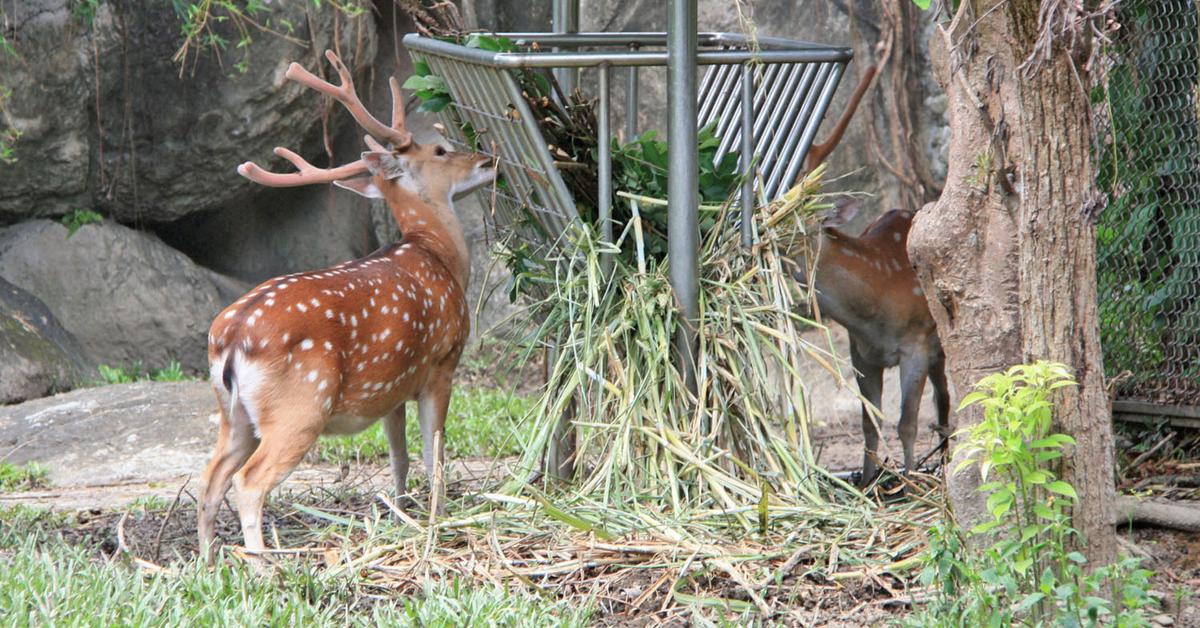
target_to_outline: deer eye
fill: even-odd
[[[445,148],[439,145],[435,147],[435,154],[438,156],[444,156],[447,152]]]

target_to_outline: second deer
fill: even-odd
[[[261,513],[266,495],[295,468],[321,434],[348,434],[361,431],[383,417],[397,494],[404,494],[408,468],[405,403],[416,400],[434,511],[440,509],[444,487],[442,476],[443,432],[453,376],[470,331],[466,292],[469,279],[469,254],[452,199],[494,180],[488,156],[449,152],[439,145],[417,145],[406,129],[399,84],[392,78],[393,117],[390,127],[375,119],[358,100],[349,71],[332,51],[325,53],[341,77],[341,86],[325,82],[293,62],[285,76],[341,102],[369,134],[365,139],[369,149],[358,161],[331,169],[318,169],[283,147],[274,151],[297,166],[295,174],[270,173],[247,161],[237,171],[261,185],[276,187],[329,183],[387,203],[403,236],[367,257],[322,270],[279,277],[262,283],[218,315],[209,333],[210,378],[220,406],[221,419],[215,452],[203,475],[204,488],[198,507],[198,532],[201,551],[214,552],[214,520],[225,494],[233,482],[246,548],[264,550]]]
[[[849,333],[851,358],[862,398],[880,410],[884,369],[899,365],[902,396],[899,429],[906,472],[914,468],[919,408],[927,377],[933,385],[939,430],[943,438],[948,435],[949,395],[944,367],[944,355],[929,308],[905,249],[914,213],[907,210],[890,210],[879,217],[856,238],[838,229],[856,215],[860,201],[841,202],[823,218],[820,233],[814,241],[819,249],[812,280],[819,312],[844,326]],[[876,460],[879,435],[871,412],[865,404],[862,408],[864,455],[861,483],[866,486],[879,474]],[[800,262],[797,280],[808,284],[807,268]]]

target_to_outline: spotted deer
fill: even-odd
[[[862,398],[881,410],[882,376],[885,368],[899,366],[902,399],[899,426],[905,469],[912,470],[920,404],[927,377],[934,388],[939,430],[944,438],[948,433],[949,395],[944,367],[944,355],[928,305],[906,251],[906,243],[914,212],[895,209],[882,214],[856,238],[838,230],[856,215],[861,201],[842,202],[823,217],[820,232],[816,237],[817,258],[813,274],[818,312],[843,325],[849,333],[851,358]],[[878,476],[876,453],[880,436],[866,404],[862,409],[862,426],[864,434],[864,457],[861,483],[866,486]],[[807,285],[807,270],[801,262],[796,279]]]
[[[284,147],[274,151],[295,165],[297,172],[273,174],[248,161],[237,168],[241,175],[270,188],[330,183],[365,196],[385,200],[402,234],[399,241],[362,258],[322,270],[292,274],[265,281],[216,316],[207,339],[211,379],[220,407],[220,427],[215,451],[203,475],[205,485],[198,509],[198,533],[202,551],[214,552],[214,519],[231,482],[236,485],[236,502],[247,550],[263,550],[261,511],[266,495],[295,468],[321,434],[348,434],[361,431],[382,417],[391,452],[391,465],[397,493],[404,493],[408,468],[405,403],[416,400],[433,503],[442,504],[442,438],[453,377],[470,329],[465,292],[469,278],[468,249],[452,204],[455,197],[493,181],[494,175],[487,156],[448,152],[439,145],[417,145],[407,131],[399,85],[391,78],[393,113],[390,127],[375,119],[360,102],[348,70],[332,51],[325,53],[341,78],[341,85],[329,84],[293,62],[285,77],[340,101],[365,131],[368,148],[357,161],[330,169],[316,168]]]

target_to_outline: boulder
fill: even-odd
[[[274,145],[317,150],[322,131],[322,97],[283,78],[288,63],[298,60],[310,68],[329,67],[319,53],[336,45],[352,68],[360,71],[375,57],[376,28],[369,12],[353,19],[337,12],[332,3],[282,2],[264,4],[255,16],[258,21],[288,35],[275,35],[251,28],[252,43],[243,48],[233,20],[213,23],[217,32],[231,43],[219,58],[210,51],[190,54],[183,68],[172,59],[181,44],[181,20],[171,3],[156,0],[111,0],[101,3],[90,23],[80,17],[72,0],[29,0],[6,8],[6,36],[17,55],[0,54],[0,84],[13,91],[5,103],[5,122],[21,134],[14,146],[16,163],[0,168],[0,225],[31,217],[61,215],[76,207],[97,208],[120,222],[167,222],[195,212],[230,206],[251,196],[257,188],[236,174],[235,165],[251,158],[278,168],[282,162],[270,156]],[[349,118],[336,109],[328,119],[331,127],[341,127]]]
[[[0,408],[0,457],[11,463],[38,462],[47,468],[51,485],[94,486],[136,480],[145,482],[167,480],[189,473],[199,476],[216,440],[217,409],[212,390],[206,382],[153,383],[153,381],[78,390],[65,394]]]
[[[197,266],[183,254],[165,245],[159,238],[108,221],[84,225],[71,236],[63,225],[45,220],[32,220],[0,231],[0,276],[42,299],[66,329],[75,335],[92,361],[122,366],[139,360],[148,368],[159,368],[176,359],[190,371],[206,371],[206,340],[208,327],[224,303],[210,272]]]
[[[82,350],[74,336],[65,330],[46,306],[34,296],[0,278],[0,404],[14,403],[70,389],[80,381],[87,369]]]

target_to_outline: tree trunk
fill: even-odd
[[[979,0],[963,3],[942,40],[934,39],[931,52],[938,78],[949,94],[952,135],[947,182],[941,198],[918,214],[909,239],[909,250],[938,325],[955,391],[961,396],[982,376],[1019,362],[1047,359],[1065,363],[1072,369],[1080,385],[1057,396],[1056,429],[1072,435],[1079,444],[1061,474],[1080,493],[1074,524],[1086,537],[1086,552],[1093,566],[1108,563],[1115,554],[1113,465],[1111,415],[1104,384],[1096,305],[1094,229],[1090,204],[1097,198],[1090,156],[1092,133],[1086,88],[1089,79],[1078,57],[1056,42],[1037,68],[1021,68],[1031,56],[1040,29],[1038,0]],[[975,491],[979,477],[966,473],[948,478],[948,495],[957,514],[968,525],[983,518],[983,502]],[[959,413],[959,426],[979,421],[978,409]]]

